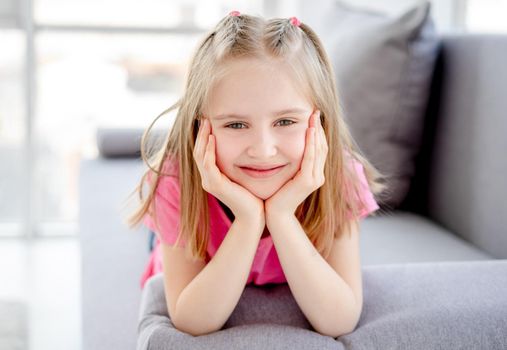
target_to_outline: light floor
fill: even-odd
[[[81,322],[80,287],[81,283],[80,260],[80,250],[78,238],[74,237],[65,238],[44,238],[36,239],[31,243],[14,239],[0,239],[0,300],[25,300],[28,306],[28,314],[29,350],[43,350],[56,349],[81,350]]]

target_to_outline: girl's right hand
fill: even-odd
[[[216,164],[215,147],[215,136],[210,133],[211,127],[208,119],[204,119],[201,123],[197,136],[193,154],[202,179],[202,185],[204,190],[216,197],[228,207],[233,213],[236,218],[264,219],[264,201],[254,195],[249,191],[240,185],[233,182],[219,170]]]

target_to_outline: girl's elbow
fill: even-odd
[[[325,336],[329,336],[333,338],[337,338],[343,335],[351,333],[354,331],[357,325],[357,322],[352,322],[354,323],[349,323],[340,325],[340,327],[330,327],[326,329],[317,330],[318,333]]]
[[[185,325],[177,324],[173,323],[174,327],[181,332],[188,334],[195,337],[209,334],[217,331],[219,329],[213,328],[203,328],[193,327],[189,325]]]
[[[360,318],[361,310],[352,313],[350,313],[348,317],[344,318],[344,314],[341,314],[341,317],[337,320],[334,321],[315,329],[319,333],[323,335],[332,337],[337,338],[343,335],[351,333],[355,330],[358,324]]]
[[[208,323],[206,324],[200,324],[194,319],[184,321],[175,318],[174,320],[171,320],[174,327],[178,330],[187,334],[191,335],[195,337],[209,334],[217,331],[221,328]]]

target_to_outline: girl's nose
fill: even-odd
[[[277,154],[277,138],[269,132],[262,131],[257,133],[249,140],[248,155],[253,158],[267,159]]]

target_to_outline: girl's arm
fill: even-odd
[[[274,243],[283,270],[292,293],[302,311],[315,330],[322,334],[336,337],[353,331],[359,319],[362,307],[362,293],[361,270],[359,252],[359,230],[357,224],[352,225],[351,233],[344,232],[339,239],[335,240],[328,262],[317,251],[309,239],[295,216],[283,216],[273,215],[271,220],[267,215],[266,222]]]
[[[221,329],[235,308],[245,287],[255,255],[265,224],[264,217],[257,220],[250,218],[236,218],[232,224],[226,236],[214,256],[192,281],[185,287],[177,299],[175,309],[173,323],[178,329],[195,336],[206,334]]]

